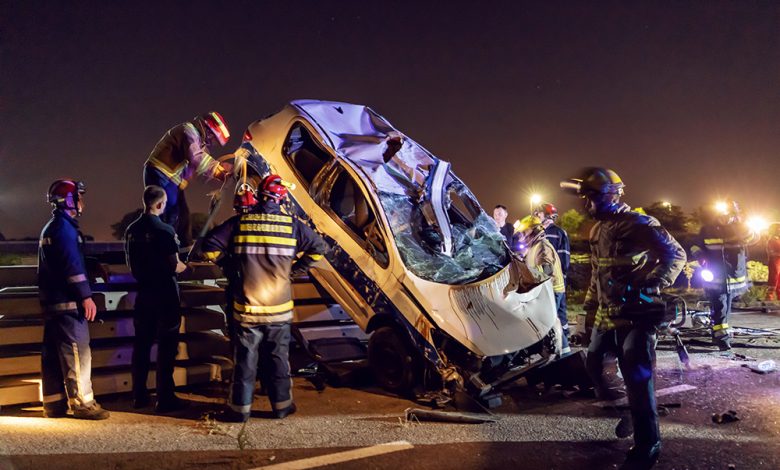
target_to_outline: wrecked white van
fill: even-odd
[[[561,329],[555,310],[551,281],[537,280],[510,252],[492,219],[486,214],[464,183],[452,171],[448,162],[441,161],[368,107],[336,102],[302,100],[290,102],[280,112],[249,125],[243,146],[270,165],[271,171],[296,185],[291,191],[294,201],[331,245],[330,253],[310,272],[366,333],[370,333],[368,352],[370,366],[381,386],[399,393],[423,385],[428,389],[455,390],[465,388],[477,397],[488,398],[497,387],[556,357],[560,353]]]

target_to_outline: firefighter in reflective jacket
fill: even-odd
[[[768,235],[767,246],[768,266],[769,270],[768,283],[767,300],[772,301],[780,299],[780,223],[775,223],[770,226]]]
[[[702,265],[702,278],[706,296],[711,306],[713,343],[723,351],[731,350],[731,334],[728,322],[733,299],[747,291],[749,286],[746,263],[747,259],[747,245],[753,242],[756,236],[745,224],[741,222],[739,208],[735,201],[712,208],[709,221],[703,225],[700,231],[698,243],[691,248],[691,255]]]
[[[290,275],[304,272],[326,252],[327,245],[311,228],[282,211],[280,204],[287,195],[287,187],[278,175],[270,175],[263,179],[259,193],[261,200],[254,205],[255,192],[250,182],[239,183],[237,198],[243,198],[247,211],[231,218],[208,233],[202,242],[201,257],[219,263],[225,270],[231,284],[234,357],[234,370],[228,409],[218,419],[230,422],[244,422],[249,418],[258,365],[262,375],[262,383],[266,386],[274,417],[280,419],[296,411],[292,395],[289,359],[290,324],[294,315]]]
[[[631,289],[646,294],[658,294],[661,289],[672,284],[683,268],[686,260],[685,252],[676,240],[653,218],[630,210],[629,206],[621,202],[624,184],[614,171],[603,168],[587,168],[580,177],[561,183],[561,188],[584,198],[587,210],[596,220],[589,237],[592,273],[584,304],[587,322],[594,324],[587,359],[587,368],[600,397],[612,398],[603,374],[603,360],[609,353],[617,356],[626,387],[633,425],[635,443],[627,455],[626,467],[647,467],[653,465],[660,453],[661,444],[657,408],[654,392],[655,324],[641,320],[641,315],[634,316],[627,310],[633,307],[626,299]]]
[[[540,219],[532,214],[520,220],[517,225],[518,232],[515,236],[518,242],[528,248],[524,256],[525,264],[533,270],[541,272],[553,279],[553,288],[556,304],[556,310],[563,330],[562,347],[561,354],[567,354],[571,352],[568,340],[568,321],[565,308],[565,282],[559,257],[551,243],[546,239],[546,232]]]
[[[229,131],[221,115],[216,112],[211,112],[195,117],[192,121],[182,123],[168,130],[155,146],[145,163],[143,176],[144,186],[156,185],[162,187],[166,191],[167,203],[165,211],[160,218],[164,222],[174,227],[183,247],[191,245],[192,241],[189,211],[184,193],[189,181],[195,174],[211,179],[224,180],[230,170],[230,164],[220,163],[209,154],[208,148],[216,145],[225,146],[230,136]]]
[[[42,385],[44,416],[53,418],[66,417],[69,407],[74,418],[98,420],[109,418],[109,412],[101,408],[94,399],[91,380],[91,357],[89,332],[87,322],[95,319],[97,312],[88,280],[82,249],[83,239],[76,218],[80,216],[83,208],[84,183],[72,180],[57,180],[49,187],[48,200],[54,208],[53,217],[42,230],[39,243],[38,270],[39,297],[44,313],[44,331],[41,355]]]

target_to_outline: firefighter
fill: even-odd
[[[156,367],[157,402],[155,408],[156,412],[161,413],[179,410],[186,406],[186,402],[175,396],[174,389],[175,385],[173,379],[174,363],[178,347],[178,335],[181,322],[179,292],[176,275],[186,270],[186,265],[180,261],[178,255],[179,245],[173,228],[161,221],[160,215],[164,213],[167,201],[165,189],[152,185],[146,187],[143,194],[144,213],[128,226],[125,235],[126,261],[138,283],[138,293],[136,298],[134,322],[135,334],[132,361],[132,388],[135,408],[142,408],[151,404],[146,385],[150,366],[150,356],[152,345],[156,340],[158,344]]]
[[[780,299],[780,223],[774,223],[769,228],[767,246],[768,265],[769,271],[767,296],[766,300],[773,301]]]
[[[696,245],[692,246],[691,253],[702,267],[702,275],[705,294],[710,304],[712,319],[712,342],[722,351],[731,351],[731,334],[728,322],[734,298],[746,292],[749,286],[747,275],[747,245],[753,242],[757,236],[741,220],[739,205],[734,201],[722,203],[710,208],[708,220],[702,225]]]
[[[560,320],[564,334],[562,340],[562,355],[569,354],[571,350],[568,341],[568,322],[565,309],[565,283],[560,259],[553,246],[546,238],[546,232],[540,219],[534,215],[529,215],[519,221],[516,236],[517,240],[515,244],[520,243],[528,248],[524,255],[524,260],[527,266],[532,269],[552,278],[557,313]]]
[[[555,223],[558,218],[558,210],[552,203],[544,203],[536,208],[533,215],[537,217],[541,220],[546,234],[546,238],[556,251],[560,261],[561,269],[565,285],[570,264],[570,246],[569,237],[566,231]],[[559,318],[567,319],[567,309],[566,296],[562,295],[557,306]],[[566,322],[562,323],[564,336],[568,342],[569,330],[568,319]]]
[[[285,214],[280,205],[287,196],[287,187],[278,175],[269,175],[263,179],[258,193],[249,180],[239,183],[236,194],[243,212],[211,230],[202,241],[200,257],[223,265],[231,285],[229,289],[233,300],[232,310],[234,355],[234,369],[228,409],[217,419],[229,422],[245,422],[249,418],[258,366],[268,393],[274,418],[281,419],[296,411],[292,395],[289,359],[290,325],[293,315],[291,276],[305,272],[311,264],[322,258],[327,248],[325,242],[310,228],[297,219]]]
[[[94,399],[91,380],[91,356],[88,322],[96,318],[97,312],[86,271],[83,253],[83,238],[76,219],[82,215],[85,187],[82,182],[63,178],[51,184],[48,191],[48,202],[54,207],[53,216],[43,229],[39,240],[38,271],[39,298],[44,312],[44,330],[41,357],[43,405],[45,417],[58,418],[67,416],[69,407],[74,418],[96,420],[108,419],[109,412],[101,408]]]
[[[495,205],[492,216],[501,233],[505,238],[507,245],[512,246],[514,231],[514,226],[510,223],[507,222],[508,214],[507,208],[503,205]]]
[[[167,196],[166,209],[160,217],[162,221],[173,226],[183,246],[191,246],[192,240],[189,212],[184,193],[189,181],[195,174],[211,179],[224,180],[232,167],[227,163],[220,163],[210,155],[208,149],[217,145],[224,146],[231,135],[221,115],[213,111],[196,117],[191,121],[182,123],[168,130],[158,142],[145,162],[143,176],[144,186],[155,185],[164,188]]]
[[[570,264],[570,244],[569,237],[566,231],[555,223],[558,218],[558,210],[552,203],[544,203],[535,209],[533,215],[540,219],[546,233],[546,238],[555,249],[561,261],[561,267],[564,277],[566,277]]]
[[[600,397],[608,396],[609,390],[603,376],[603,360],[607,354],[616,354],[624,380],[631,412],[635,443],[627,455],[627,468],[652,466],[660,454],[661,444],[656,401],[654,394],[654,346],[656,325],[646,320],[638,319],[626,309],[637,308],[625,302],[630,291],[653,295],[672,284],[683,268],[686,260],[685,251],[655,218],[632,211],[621,199],[625,185],[614,171],[603,168],[586,168],[581,176],[561,183],[561,188],[583,198],[588,212],[596,221],[589,238],[591,253],[592,276],[584,305],[587,321],[593,325],[587,360],[588,371]]]

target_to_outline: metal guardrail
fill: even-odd
[[[96,259],[112,261],[88,263],[99,320],[90,324],[93,372],[93,387],[96,395],[101,395],[131,391],[130,362],[134,332],[133,313],[136,283],[126,266],[118,263],[123,245],[119,242],[105,243],[87,242],[85,252]],[[40,402],[40,350],[43,333],[43,320],[37,292],[37,267],[33,265],[0,266],[0,405],[7,405]],[[216,265],[196,264],[180,276],[182,327],[174,379],[177,386],[188,385],[225,379],[232,368],[230,344],[224,334],[225,318],[222,308],[224,293],[221,270]],[[346,314],[315,285],[307,280],[296,280],[293,285],[296,321],[309,320],[321,330],[329,328],[326,324],[320,325],[315,322],[347,319]],[[0,242],[3,253],[10,244],[24,253],[36,242]],[[148,386],[154,389],[154,373],[149,373]],[[154,362],[157,349],[151,353]]]

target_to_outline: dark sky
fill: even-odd
[[[718,195],[734,197],[749,209],[767,211],[780,202],[780,3],[768,1],[696,2],[428,2],[304,1],[64,2],[0,1],[0,229],[7,237],[36,236],[49,216],[44,194],[52,179],[68,176],[85,180],[89,190],[82,227],[99,238],[109,238],[109,225],[140,204],[142,164],[158,139],[169,127],[213,108],[224,114],[234,134],[225,151],[234,150],[246,125],[301,97],[367,104],[452,166],[488,209],[499,202],[509,206],[512,218],[523,214],[531,187],[566,209],[577,202],[559,193],[556,183],[587,164],[615,168],[627,184],[627,202],[635,206],[666,198],[690,211]],[[206,208],[205,186],[195,185],[186,192],[193,210]]]

